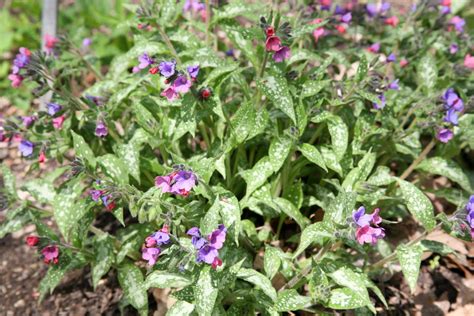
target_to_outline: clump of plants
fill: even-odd
[[[142,314],[148,313],[148,293],[151,288],[171,288],[175,302],[167,315],[252,315],[256,313],[275,315],[290,311],[319,312],[337,310],[377,311],[388,307],[379,285],[399,265],[411,289],[415,289],[423,252],[449,253],[452,249],[439,242],[424,240],[436,229],[470,241],[474,227],[473,128],[473,46],[465,21],[459,16],[464,2],[423,1],[401,13],[386,3],[343,3],[294,1],[268,5],[259,2],[233,1],[226,3],[161,0],[126,6],[137,14],[128,24],[135,44],[127,53],[116,56],[107,67],[99,70],[94,62],[94,40],[75,43],[66,35],[48,39],[48,52],[35,52],[32,48],[22,47],[14,59],[9,77],[14,88],[26,81],[35,82],[34,95],[52,94],[50,102],[26,116],[4,118],[0,139],[19,149],[32,177],[20,185],[32,198],[19,200],[13,174],[2,165],[8,206],[7,221],[0,225],[0,237],[33,222],[37,231],[25,240],[50,269],[39,286],[42,297],[52,292],[69,270],[90,266],[94,288],[107,273],[116,273],[123,292],[123,306],[130,304]],[[95,79],[78,94],[73,88],[77,79],[92,74]],[[407,222],[416,226],[416,239],[398,234]],[[433,180],[439,176],[447,178],[443,187],[433,185]],[[52,218],[58,229],[45,225],[45,218]],[[444,207],[435,209],[432,201],[442,199]],[[55,161],[55,169],[45,172],[48,161]]]

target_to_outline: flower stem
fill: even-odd
[[[424,160],[429,153],[434,147],[436,145],[436,141],[435,140],[431,140],[431,141],[420,154],[412,163],[403,173],[400,177],[401,180],[405,180],[412,172],[418,165],[422,160]]]
[[[205,0],[206,12],[206,42],[209,46],[210,44],[210,30],[211,12],[210,2],[209,0]]]
[[[172,54],[173,56],[179,64],[183,64],[182,63],[174,47],[166,33],[163,30],[157,23],[155,25],[158,31],[165,42],[165,43]]]

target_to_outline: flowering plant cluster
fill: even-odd
[[[30,171],[28,179],[16,185],[13,173],[2,165],[3,194],[10,202],[6,222],[0,225],[0,238],[28,223],[36,224],[36,233],[25,240],[50,267],[40,287],[42,298],[52,291],[64,274],[89,265],[94,287],[108,274],[116,275],[123,290],[123,305],[130,305],[147,316],[152,288],[169,288],[176,302],[166,315],[280,314],[295,311],[315,312],[340,310],[374,314],[390,307],[380,286],[400,270],[411,290],[415,290],[424,252],[445,254],[446,245],[426,238],[440,231],[471,242],[474,234],[473,127],[474,49],[462,5],[449,1],[422,1],[412,7],[398,8],[388,2],[330,1],[291,1],[268,5],[258,2],[145,1],[143,5],[129,4],[134,16],[125,22],[132,47],[102,65],[97,62],[94,37],[72,40],[74,33],[46,38],[46,53],[23,47],[13,59],[9,78],[13,90],[29,80],[34,95],[50,98],[21,117],[1,117],[0,141],[17,150]],[[412,239],[404,225],[412,227],[419,237]],[[48,227],[44,218],[54,219],[55,228]],[[28,198],[20,198],[17,189],[27,192]]]

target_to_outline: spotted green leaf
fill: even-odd
[[[114,247],[113,240],[108,234],[104,234],[97,237],[94,243],[94,247],[95,257],[92,270],[92,275],[93,283],[94,289],[102,277],[108,272],[115,260],[114,253]]]
[[[263,79],[259,80],[257,84],[259,88],[272,102],[275,107],[279,109],[284,113],[296,124],[296,119],[294,106],[292,97],[291,97],[286,79],[281,75],[275,72],[273,74],[265,76]]]
[[[274,201],[278,207],[281,212],[282,212],[291,218],[295,220],[302,230],[306,226],[309,221],[291,202],[283,198],[275,198]]]
[[[316,147],[310,144],[306,143],[305,143],[298,147],[299,151],[303,154],[303,156],[313,163],[317,165],[327,172],[327,168],[323,157]]]
[[[190,315],[194,311],[195,307],[194,305],[185,301],[183,301],[179,300],[171,306],[171,308],[167,311],[166,316],[186,316]]]
[[[402,269],[402,271],[407,281],[412,292],[415,290],[415,289],[419,274],[421,261],[421,256],[423,252],[423,248],[419,243],[414,245],[408,246],[401,245],[397,248],[396,253]]]
[[[400,186],[401,195],[404,199],[408,209],[415,219],[421,223],[427,230],[431,230],[435,227],[436,223],[434,215],[434,211],[432,203],[424,193],[414,185],[412,183],[399,179],[398,182]]]
[[[10,195],[14,198],[17,198],[16,184],[16,180],[14,175],[13,175],[11,171],[6,165],[2,164],[0,167],[1,172],[2,172],[1,176],[3,179],[3,188],[0,188],[1,191],[5,191],[6,193]]]
[[[423,160],[415,169],[421,170],[428,173],[433,174],[444,176],[453,181],[459,184],[465,191],[469,192],[473,192],[474,190],[470,183],[468,176],[456,162],[452,160],[447,160],[443,158],[439,157],[431,157]]]
[[[74,148],[76,156],[78,157],[85,163],[92,167],[92,169],[95,169],[96,164],[96,160],[94,154],[88,144],[87,144],[82,136],[77,134],[73,131],[71,129],[71,133],[73,140]]]
[[[241,268],[236,276],[239,278],[253,284],[258,287],[270,298],[274,301],[276,301],[277,297],[276,291],[273,287],[270,280],[266,277],[253,269]]]
[[[317,222],[310,225],[304,229],[301,235],[299,245],[293,256],[294,259],[301,254],[304,250],[314,243],[322,245],[324,241],[328,239],[333,238],[334,234],[332,230],[329,225],[325,222]]]
[[[438,75],[438,71],[435,59],[431,55],[427,54],[418,62],[416,67],[418,84],[421,86],[425,86],[428,90],[432,90],[435,86],[437,81]]]
[[[275,276],[279,269],[281,264],[281,260],[279,252],[279,250],[273,247],[267,245],[265,248],[264,261],[264,269],[267,276],[270,280]]]
[[[325,80],[321,81],[306,81],[303,85],[301,94],[301,98],[304,98],[313,96],[317,94],[327,86],[329,85],[330,81],[328,80]]]
[[[114,155],[110,154],[107,154],[102,156],[98,157],[99,164],[101,168],[105,175],[106,175],[119,184],[128,184],[128,174],[126,166],[123,161]]]
[[[154,271],[146,277],[145,286],[146,289],[153,288],[178,288],[185,287],[191,284],[192,280],[188,277],[186,275],[168,272],[166,271]]]
[[[125,263],[119,267],[118,272],[118,278],[120,285],[123,290],[124,296],[132,306],[138,310],[148,309],[148,298],[146,288],[144,284],[143,275],[139,268],[131,263]]]
[[[311,305],[311,298],[309,297],[300,295],[295,289],[291,289],[289,290],[285,290],[279,293],[278,292],[278,297],[274,307],[278,312],[296,311],[302,309],[307,305]]]
[[[196,310],[199,315],[211,315],[215,305],[219,290],[215,288],[212,281],[210,267],[206,266],[200,271],[199,278],[195,286],[194,290]]]

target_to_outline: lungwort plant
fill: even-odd
[[[423,1],[401,13],[386,3],[343,3],[295,1],[272,2],[248,1],[211,2],[163,0],[128,6],[137,16],[123,22],[135,46],[100,69],[94,56],[94,38],[77,43],[65,35],[47,38],[47,52],[34,52],[32,48],[21,48],[13,61],[9,78],[14,88],[26,81],[35,83],[34,95],[52,95],[50,102],[28,116],[3,118],[1,140],[17,147],[30,171],[29,180],[22,179],[17,188],[29,194],[28,199],[19,199],[13,174],[3,165],[4,193],[9,203],[6,221],[0,227],[0,237],[28,223],[36,224],[36,233],[25,240],[50,269],[38,286],[42,296],[51,293],[68,271],[89,266],[93,287],[108,273],[116,274],[123,291],[123,306],[130,305],[146,315],[152,288],[170,288],[175,302],[167,315],[275,315],[289,311],[315,312],[356,309],[374,312],[388,308],[380,286],[399,266],[412,290],[416,285],[423,252],[451,253],[451,247],[425,238],[437,229],[470,241],[474,227],[473,124],[473,42],[464,19],[459,16],[466,1]],[[55,228],[44,224],[47,218],[54,220]],[[416,231],[402,233],[408,225]]]

